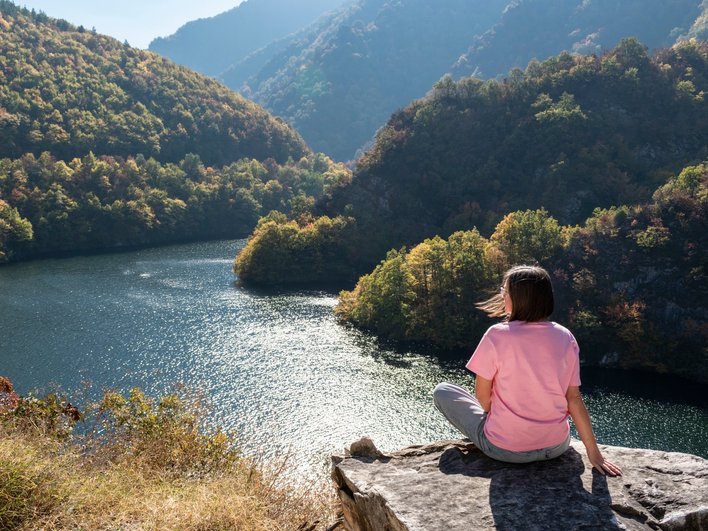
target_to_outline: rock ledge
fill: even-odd
[[[423,446],[412,446],[391,454],[379,452],[369,438],[362,438],[341,456],[333,456],[333,476],[343,508],[345,528],[352,531],[508,530],[658,530],[708,530],[708,460],[687,454],[607,446],[601,446],[604,455],[623,468],[623,476],[615,478],[605,477],[592,470],[580,441],[573,441],[570,448],[563,456],[551,461],[520,465],[501,463],[487,458],[471,443],[461,440],[442,441]]]

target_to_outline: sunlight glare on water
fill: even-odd
[[[224,241],[175,246],[126,253],[17,264],[0,269],[0,373],[10,377],[22,393],[54,383],[66,390],[78,389],[83,378],[91,381],[95,389],[143,387],[151,396],[170,391],[177,381],[206,394],[212,403],[214,420],[239,434],[247,452],[269,455],[291,453],[296,469],[311,475],[324,472],[329,456],[363,435],[370,435],[380,449],[387,450],[459,436],[434,408],[430,391],[442,379],[471,387],[472,380],[463,368],[466,359],[447,360],[424,352],[400,351],[382,345],[370,335],[338,323],[332,312],[337,300],[335,292],[273,292],[236,287],[231,269],[233,257],[244,241]],[[587,400],[600,442],[676,450],[708,455],[708,412],[704,406],[642,398],[597,384],[588,386]]]

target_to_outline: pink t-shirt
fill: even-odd
[[[579,367],[579,350],[576,340],[568,329],[552,321],[531,322],[514,321],[494,325],[487,330],[466,366],[471,371],[492,382],[491,406],[483,432],[494,446],[513,451],[526,451],[545,448],[559,444],[568,436],[569,430],[566,394],[568,386],[580,386]]]

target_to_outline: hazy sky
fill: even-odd
[[[62,18],[76,25],[82,25],[88,29],[95,27],[99,33],[110,35],[122,41],[127,39],[131,45],[140,48],[146,48],[152,39],[159,36],[166,36],[173,33],[186,22],[200,18],[210,17],[225,11],[239,4],[243,0],[80,0],[14,0],[18,5],[43,11],[52,18]]]

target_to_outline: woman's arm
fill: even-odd
[[[488,380],[476,374],[475,383],[475,396],[482,406],[485,412],[490,412],[491,400],[492,380]]]
[[[579,387],[572,386],[567,389],[566,397],[568,404],[568,411],[574,423],[586,450],[589,459],[593,467],[597,469],[603,475],[608,474],[612,476],[621,475],[621,469],[603,457],[597,445],[588,412],[583,402]]]

